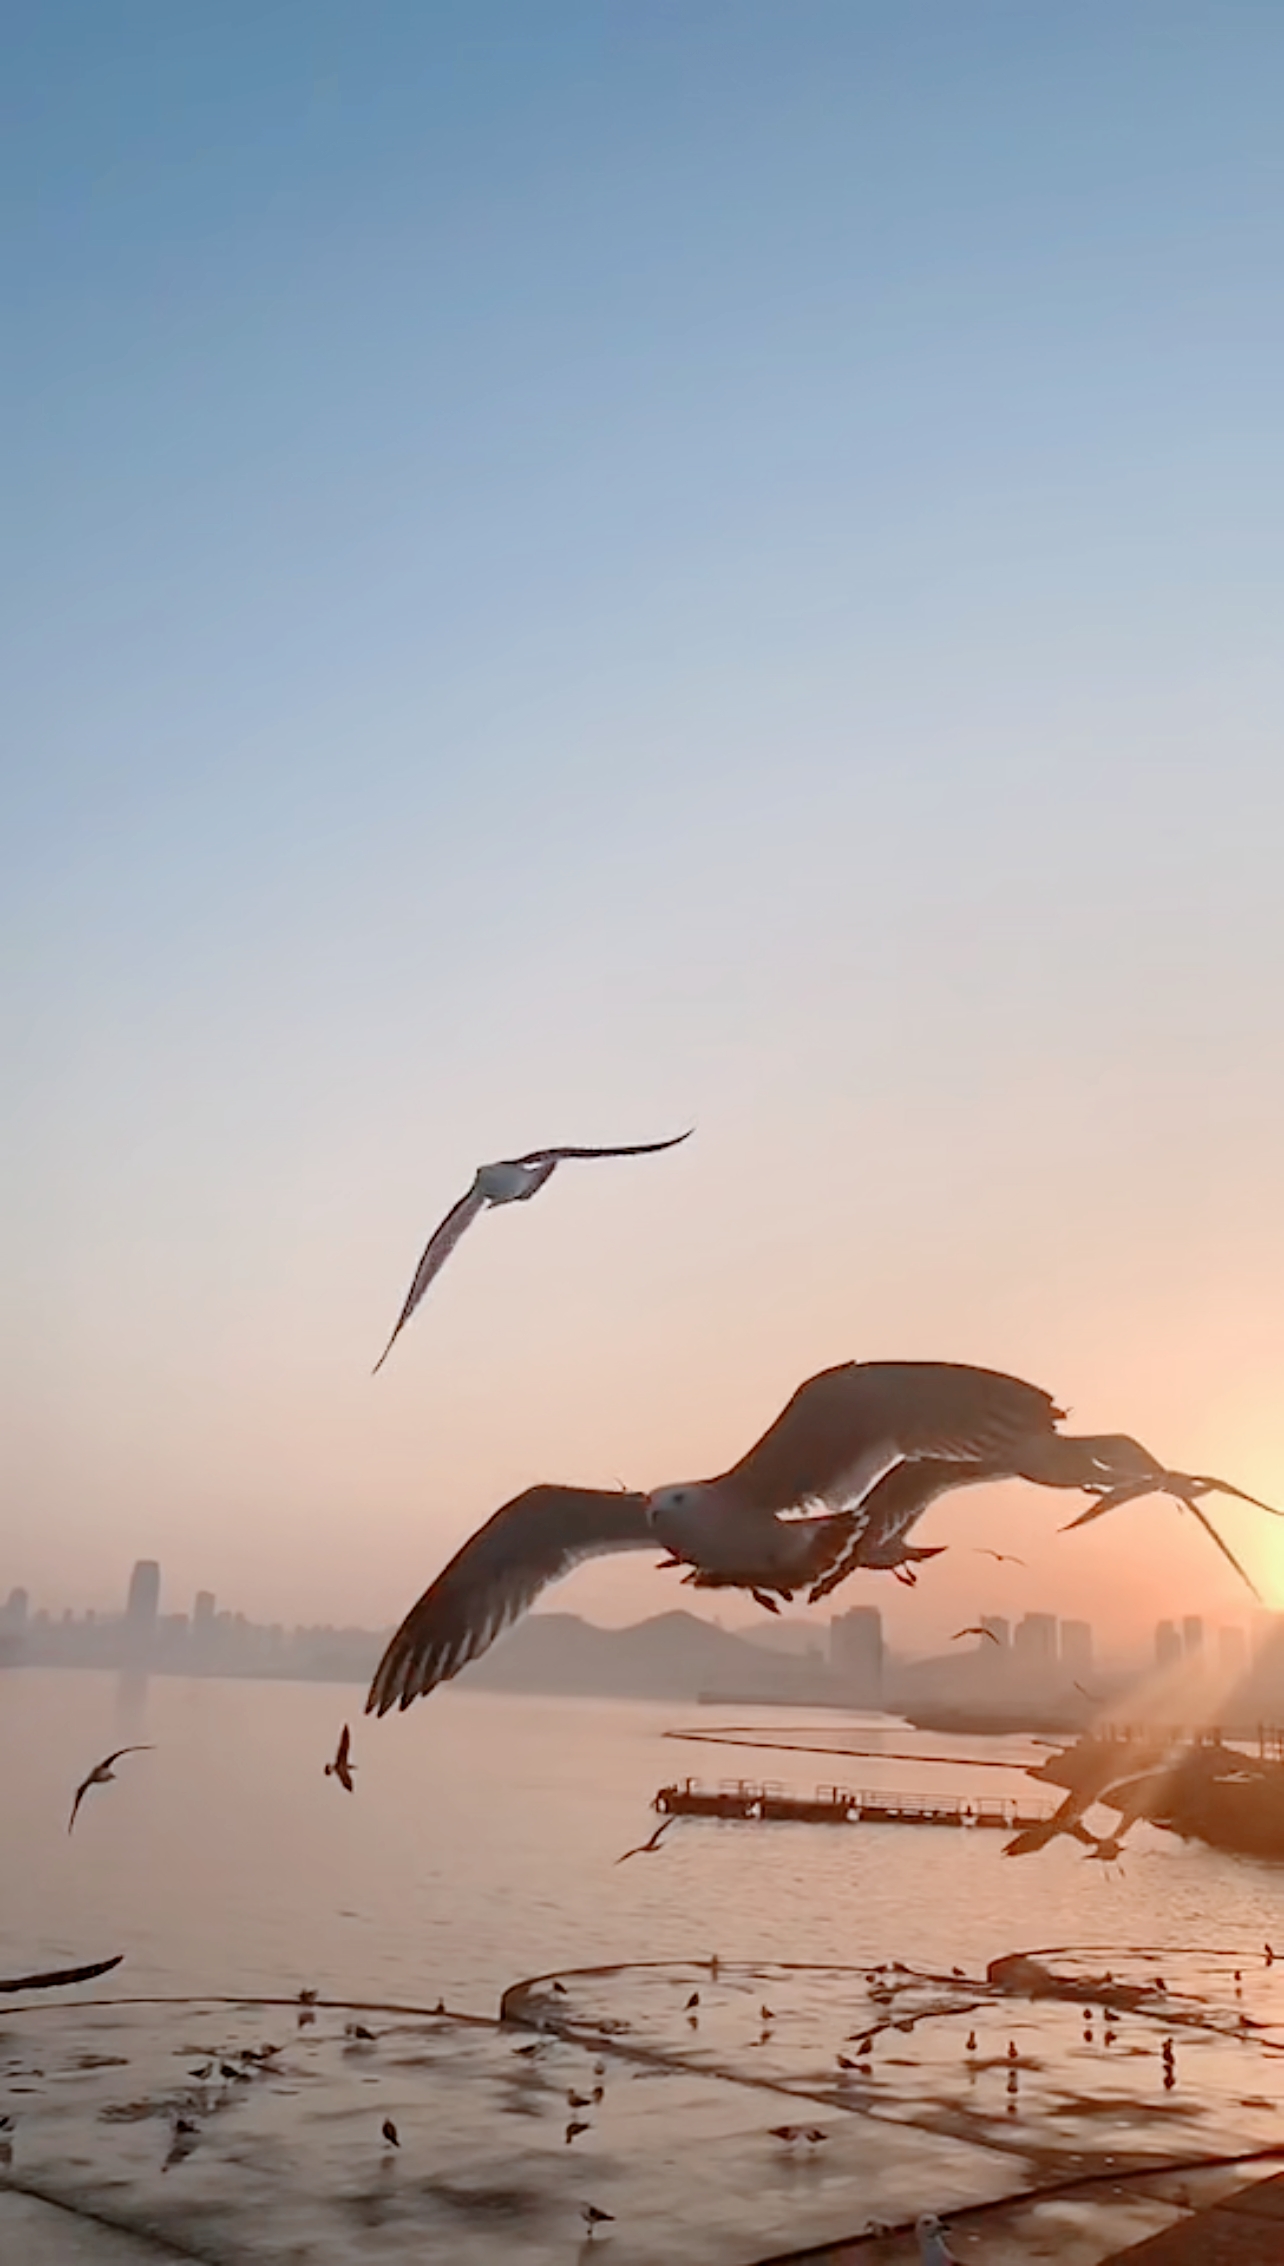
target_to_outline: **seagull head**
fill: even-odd
[[[652,1492],[647,1499],[649,1520],[660,1542],[676,1556],[689,1558],[700,1537],[712,1491],[706,1484],[694,1481],[664,1486]]]

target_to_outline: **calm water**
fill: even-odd
[[[129,1966],[111,1986],[149,1992],[293,1992],[305,1983],[332,1994],[493,2012],[500,1988],[528,1972],[639,1957],[874,1959],[972,1966],[1010,1949],[1069,1942],[1257,1945],[1284,1932],[1284,1869],[1219,1857],[1143,1831],[1120,1877],[1063,1843],[1030,1860],[1003,1860],[1000,1836],[874,1828],[675,1826],[661,1852],[617,1868],[612,1859],[651,1830],[650,1798],[661,1783],[685,1776],[769,1776],[806,1790],[819,1781],[1044,1796],[1019,1774],[849,1762],[677,1744],[660,1735],[681,1722],[713,1728],[715,1714],[675,1705],[512,1697],[450,1690],[382,1725],[363,1721],[357,1688],[158,1679],[131,1690],[109,1675],[15,1670],[0,1676],[0,1972],[125,1951]],[[1001,1755],[1018,1749],[812,1715],[857,1744]],[[86,1797],[73,1838],[65,1830],[71,1792],[90,1764],[114,1745],[145,1739],[156,1751],[124,1760],[119,1781]],[[353,1723],[359,1784],[352,1798],[321,1774],[345,1716]],[[802,1718],[736,1709],[735,1721],[780,1724],[796,1738]]]

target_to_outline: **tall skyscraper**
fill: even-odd
[[[1056,1663],[1058,1622],[1054,1615],[1043,1613],[1027,1613],[1017,1625],[1013,1637],[1013,1651],[1027,1668],[1044,1669]]]
[[[154,1648],[160,1593],[160,1567],[156,1561],[140,1561],[135,1564],[131,1577],[125,1611],[123,1632],[125,1657],[132,1665],[147,1660]]]
[[[1092,1626],[1085,1621],[1065,1620],[1060,1624],[1060,1658],[1062,1666],[1073,1676],[1090,1673],[1093,1665],[1094,1643]]]
[[[1005,1616],[981,1614],[979,1625],[990,1633],[994,1638],[998,1647],[1005,1652],[1009,1649],[1011,1634],[1009,1621]]]
[[[830,1623],[829,1660],[834,1677],[842,1684],[844,1697],[852,1704],[874,1708],[881,1707],[884,1652],[881,1613],[875,1608],[864,1607],[833,1617]]]
[[[1199,1616],[1185,1616],[1182,1622],[1182,1641],[1184,1653],[1189,1656],[1202,1654],[1205,1634],[1203,1619]]]
[[[1156,1666],[1160,1668],[1168,1667],[1182,1658],[1182,1641],[1180,1631],[1172,1620],[1163,1620],[1156,1624],[1154,1636],[1154,1653]]]

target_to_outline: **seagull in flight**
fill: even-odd
[[[617,1865],[638,1854],[652,1853],[659,1847],[662,1837],[676,1821],[672,1816],[666,1816],[658,1826],[647,1841],[623,1853],[614,1861]]]
[[[951,1642],[968,1637],[975,1637],[979,1639],[986,1639],[998,1646],[1000,1641],[995,1631],[988,1627],[979,1624],[966,1627],[954,1632]]]
[[[1014,1555],[1000,1552],[991,1548],[978,1547],[975,1554],[988,1555],[998,1564],[1010,1563],[1025,1568],[1027,1563],[1024,1559]]]
[[[488,1207],[529,1200],[545,1185],[560,1164],[568,1160],[655,1154],[681,1144],[691,1136],[689,1131],[659,1142],[600,1148],[566,1146],[532,1151],[518,1158],[481,1165],[469,1189],[438,1224],[422,1254],[399,1318],[374,1372],[383,1366],[396,1340],[435,1277],[473,1220]]]
[[[84,1796],[92,1787],[113,1781],[116,1774],[111,1766],[125,1755],[132,1752],[153,1751],[151,1745],[134,1745],[114,1751],[96,1765],[76,1790],[69,1819],[68,1834],[73,1830],[79,1808]]]
[[[365,1708],[379,1715],[428,1693],[476,1658],[553,1583],[596,1555],[663,1548],[695,1586],[741,1588],[764,1600],[807,1589],[813,1603],[862,1566],[899,1566],[914,1556],[904,1538],[927,1505],[947,1489],[1007,1477],[1096,1496],[1089,1516],[1145,1492],[1169,1492],[1194,1512],[1226,1551],[1195,1497],[1221,1483],[1169,1471],[1135,1441],[1121,1435],[1074,1437],[1057,1432],[1064,1414],[1040,1388],[1000,1373],[953,1363],[895,1362],[839,1365],[806,1380],[756,1445],[719,1477],[638,1492],[536,1484],[501,1507],[464,1545],[405,1616],[377,1667]]]
[[[344,1724],[335,1757],[324,1765],[324,1775],[334,1775],[340,1784],[350,1793],[354,1791],[353,1771],[355,1767],[350,1760],[350,1728]]]

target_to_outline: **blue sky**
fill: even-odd
[[[1008,1364],[1170,1454],[1284,1493],[1284,1431],[1274,1405],[1281,1316],[1280,1071],[1284,164],[1278,138],[1284,23],[1273,5],[634,4],[53,5],[9,29],[5,150],[7,757],[2,852],[14,1085],[9,1350],[12,1580],[103,1603],[140,1550],[267,1613],[392,1615],[474,1517],[536,1475],[655,1481],[728,1462],[807,1369],[850,1355],[929,1353]],[[375,1388],[366,1377],[425,1231],[479,1159],[550,1139],[643,1138],[697,1121],[690,1150],[492,1220]],[[1088,1586],[1119,1565],[1148,1615],[1159,1537],[1176,1605],[1215,1572],[1168,1512],[1075,1543]],[[634,1570],[583,1577],[590,1609],[648,1609],[668,1594]],[[965,1517],[1050,1533],[1045,1504],[1012,1493]]]

